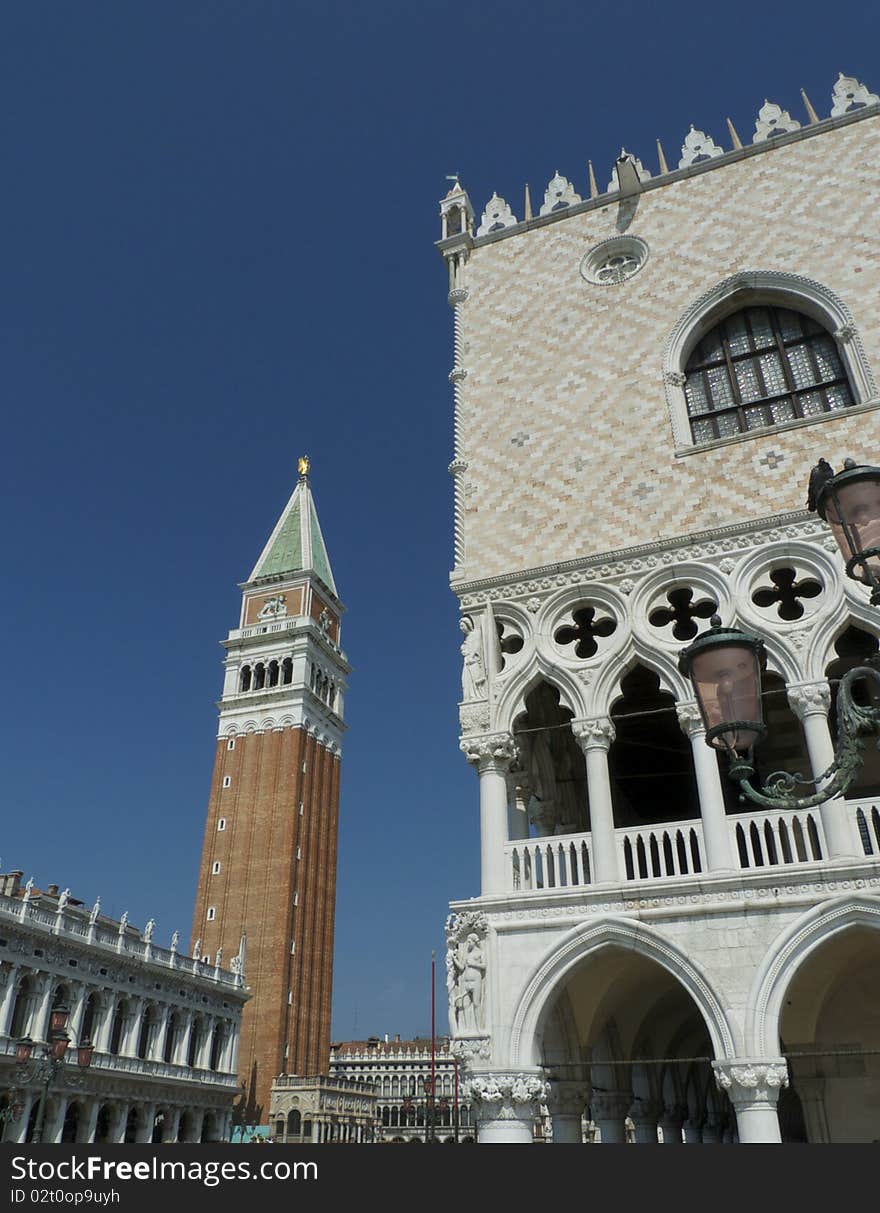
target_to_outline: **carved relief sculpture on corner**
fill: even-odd
[[[482,1032],[485,1021],[485,993],[486,959],[483,946],[486,933],[486,916],[481,913],[466,913],[450,916],[446,924],[447,944],[446,968],[450,1027],[455,1034],[477,1035]]]
[[[463,616],[459,624],[464,637],[460,650],[463,658],[462,675],[462,697],[464,702],[486,699],[486,675],[479,627],[472,616]]]

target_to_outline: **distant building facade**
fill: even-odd
[[[236,1067],[242,1009],[249,995],[244,985],[240,952],[232,955],[230,970],[212,966],[177,951],[175,938],[170,949],[154,944],[152,921],[142,930],[101,914],[99,901],[90,909],[53,885],[43,892],[21,882],[22,872],[0,875],[0,1113],[4,1142],[26,1142],[33,1138],[44,1081],[32,1063],[22,1068],[15,1061],[18,1041],[30,1037],[36,1059],[48,1038],[52,1010],[67,1007],[69,1052],[50,1087],[41,1136],[42,1142],[137,1142],[212,1141],[228,1139],[234,1098],[239,1094]],[[78,1047],[88,1042],[94,1046],[90,1067],[79,1069],[75,1059]]]
[[[426,1137],[426,1082],[431,1083],[431,1040],[422,1038],[403,1041],[396,1035],[391,1041],[376,1038],[332,1044],[330,1059],[331,1076],[373,1084],[377,1099],[377,1117],[376,1138],[384,1142],[424,1141]],[[436,1136],[440,1142],[453,1142],[457,1137],[460,1142],[474,1141],[470,1102],[462,1097],[461,1084],[458,1080],[458,1062],[451,1052],[449,1037],[438,1037],[434,1052]]]
[[[332,1075],[306,1077],[279,1075],[272,1082],[270,1112],[271,1139],[276,1143],[319,1144],[326,1143],[367,1144],[377,1141],[377,1097],[375,1087],[369,1082]]]
[[[192,947],[209,956],[230,955],[243,935],[247,938],[248,977],[253,996],[244,1011],[238,1071],[246,1096],[236,1116],[244,1123],[268,1125],[272,1078],[281,1073],[307,1075],[326,1073],[330,1044],[340,764],[346,679],[350,669],[341,647],[341,607],[309,484],[309,460],[302,458],[298,482],[243,589],[240,620],[225,642],[225,673],[213,775],[192,929]]]
[[[484,1142],[530,1142],[542,1106],[549,1108],[554,1142],[582,1142],[587,1117],[603,1143],[623,1141],[629,1123],[636,1142],[875,1141],[880,1080],[880,765],[869,741],[859,779],[845,795],[805,806],[743,800],[714,749],[678,655],[712,619],[763,636],[767,657],[764,696],[768,738],[754,750],[761,783],[773,772],[822,779],[832,760],[839,679],[878,651],[880,618],[866,587],[850,579],[827,524],[804,507],[810,470],[819,458],[877,465],[880,446],[880,244],[875,237],[880,186],[880,95],[842,75],[823,114],[764,102],[745,141],[730,125],[722,143],[693,127],[671,166],[659,146],[655,165],[623,151],[605,180],[553,177],[534,213],[527,191],[521,219],[497,193],[478,218],[458,181],[440,203],[441,239],[453,316],[454,556],[450,582],[462,608],[460,747],[479,776],[481,896],[453,903],[448,929],[449,1019]]]

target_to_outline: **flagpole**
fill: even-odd
[[[435,1140],[436,1127],[435,1123],[436,1097],[435,1079],[436,1075],[436,1044],[435,1021],[435,952],[432,948],[431,973],[431,1084],[430,1107],[430,1140]]]

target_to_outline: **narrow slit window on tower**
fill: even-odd
[[[222,817],[218,819],[217,828],[218,832],[224,831],[226,828],[226,818]]]
[[[296,859],[299,860],[301,859],[301,847],[297,845],[296,852]]]
[[[212,865],[212,874],[219,874],[221,869],[221,865],[220,861],[215,861]]]
[[[207,910],[206,921],[213,921],[216,916],[216,908],[213,906],[209,906]]]
[[[294,892],[293,900],[293,904],[294,906],[298,906],[298,890]]]
[[[296,946],[295,940],[292,940],[290,947],[290,954],[295,956]]]
[[[304,811],[304,805],[302,801],[301,800],[299,807],[299,815],[303,817]]]
[[[235,738],[229,738],[227,745],[227,750],[232,752],[235,748]]]
[[[229,788],[231,785],[231,776],[226,775],[223,779],[222,786],[224,788]]]

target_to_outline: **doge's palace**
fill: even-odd
[[[707,736],[678,654],[718,616],[765,641],[764,713],[769,736],[755,751],[757,771],[821,776],[834,757],[836,691],[842,674],[877,653],[880,617],[865,588],[849,578],[827,525],[804,507],[810,470],[817,461],[880,463],[880,239],[880,98],[861,82],[841,75],[821,115],[806,96],[796,114],[767,100],[750,131],[690,129],[677,160],[658,146],[655,160],[622,151],[608,181],[591,166],[584,184],[556,174],[534,210],[527,190],[522,218],[496,193],[478,218],[458,180],[441,203],[441,241],[454,320],[454,564],[450,581],[461,607],[461,749],[477,773],[481,858],[480,895],[453,903],[447,927],[450,1026],[483,1142],[531,1142],[536,1121],[549,1114],[554,1142],[870,1141],[876,1139],[880,1076],[880,759],[872,743],[854,787],[814,808],[777,810],[743,801]]]

